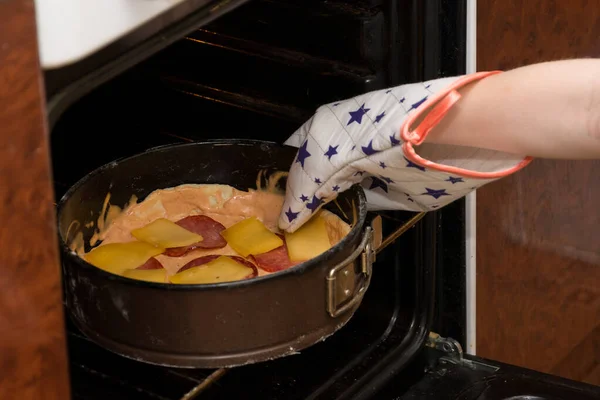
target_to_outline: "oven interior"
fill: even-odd
[[[102,84],[83,97],[75,100],[56,120],[51,132],[53,170],[57,200],[77,180],[101,165],[161,145],[213,138],[249,138],[282,142],[304,122],[320,104],[376,89],[419,79],[425,74],[425,60],[420,56],[424,32],[407,30],[403,25],[416,16],[423,20],[426,11],[417,4],[399,10],[399,2],[351,2],[289,1],[254,1],[197,30],[151,57]],[[68,345],[74,398],[181,399],[187,394],[203,399],[224,398],[315,399],[352,398],[376,381],[389,377],[408,362],[422,345],[432,323],[436,233],[439,216],[431,214],[378,257],[373,280],[362,306],[348,325],[331,338],[297,355],[266,363],[229,370],[178,370],[147,365],[113,355],[91,343],[68,322]],[[384,215],[384,235],[409,218],[411,214],[391,212]],[[49,95],[58,92],[56,72],[49,72],[46,77]],[[412,62],[404,62],[410,51],[414,53]]]
[[[179,370],[152,366],[121,358],[92,344],[69,323],[68,340],[74,396],[106,399],[113,391],[127,399],[152,398],[179,399],[203,383],[201,399],[247,398],[291,399],[296,398],[353,398],[342,395],[356,384],[358,391],[370,375],[405,364],[423,342],[431,323],[434,253],[425,249],[432,249],[435,233],[431,228],[435,219],[433,214],[378,257],[373,281],[362,306],[347,326],[327,340],[296,355],[266,363],[227,370]],[[303,116],[275,116],[271,104],[280,104],[294,93],[276,93],[282,97],[272,103],[245,94],[254,83],[250,74],[246,86],[233,94],[256,103],[260,112],[241,105],[233,100],[226,101],[201,93],[192,71],[216,92],[220,92],[219,79],[231,85],[242,68],[226,70],[232,81],[217,75],[218,67],[203,68],[194,46],[202,46],[194,41],[186,39],[180,43],[105,84],[69,108],[52,130],[52,155],[57,199],[81,177],[104,163],[162,145],[211,138],[255,138],[280,142],[286,139],[302,121]],[[389,212],[385,228],[388,232],[412,215]],[[241,65],[242,61],[226,59],[226,64]],[[183,72],[178,73],[176,63],[186,64]],[[85,394],[90,387],[100,387],[94,394]],[[275,91],[280,82],[270,89]]]
[[[53,170],[57,200],[80,178],[105,163],[158,146],[214,138],[248,138],[282,142],[310,117],[318,105],[372,90],[435,77],[465,73],[465,1],[367,0],[354,1],[286,0],[257,0],[246,4],[200,28],[138,64],[102,82],[98,76],[81,79],[98,80],[98,86],[81,98],[70,95],[65,81],[79,79],[72,68],[46,72],[47,94],[49,98]],[[68,345],[73,399],[81,399],[331,399],[392,399],[423,378],[430,361],[421,351],[431,329],[465,343],[464,203],[460,201],[437,212],[431,213],[378,256],[371,285],[361,306],[348,325],[330,338],[298,354],[270,362],[225,370],[184,370],[147,365],[109,353],[88,340],[67,320]],[[410,213],[384,212],[384,236],[412,217]]]

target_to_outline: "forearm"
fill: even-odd
[[[581,59],[531,65],[488,77],[460,90],[462,97],[428,136],[427,142],[477,147],[536,157],[579,159],[600,158],[600,59]]]

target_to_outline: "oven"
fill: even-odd
[[[44,70],[51,137],[53,174],[57,202],[76,181],[103,164],[163,145],[213,139],[255,139],[282,142],[322,104],[389,86],[466,73],[467,0],[257,0],[253,1],[203,1],[190,8],[180,4],[166,17],[156,18],[81,59]],[[466,244],[465,200],[460,201],[416,220],[411,212],[382,212],[384,236],[400,229],[401,235],[377,257],[370,286],[359,309],[346,326],[326,340],[296,354],[275,360],[234,368],[210,369],[180,369],[150,365],[111,353],[89,339],[66,318],[72,398],[77,399],[271,399],[276,400],[313,399],[598,399],[599,389],[463,354],[467,341]]]

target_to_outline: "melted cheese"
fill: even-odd
[[[188,269],[178,273],[171,277],[171,282],[177,284],[202,284],[226,282],[241,280],[247,277],[253,273],[252,269],[226,256],[221,256],[216,259],[206,264]]]
[[[173,222],[164,218],[160,218],[141,228],[135,229],[131,231],[132,236],[139,240],[150,244],[154,246],[166,248],[183,247],[199,242],[203,240],[202,236],[187,230]]]
[[[261,222],[255,216],[241,221],[223,231],[221,234],[226,240],[230,247],[243,257],[253,254],[260,254],[265,253],[283,245],[283,240],[278,236],[272,232]]]
[[[95,248],[87,254],[85,256],[86,261],[99,268],[115,274],[121,274],[126,270],[136,268],[143,264],[152,257],[162,254],[165,250],[164,248],[156,247],[144,242],[130,242],[128,243],[112,243],[103,245]]]
[[[136,269],[132,269],[124,271],[122,275],[127,278],[145,281],[160,283],[168,283],[166,270],[161,268],[162,269],[140,270]]]
[[[288,251],[288,255],[291,261],[298,262],[309,260],[319,255],[328,250],[331,246],[325,219],[319,213],[293,233],[285,233],[286,244]]]

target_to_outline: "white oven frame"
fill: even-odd
[[[466,196],[465,209],[465,237],[466,279],[466,346],[465,353],[476,355],[476,192],[473,192]],[[476,61],[477,39],[477,0],[467,0],[466,21],[467,21],[466,32],[466,74],[475,73],[477,69]]]

